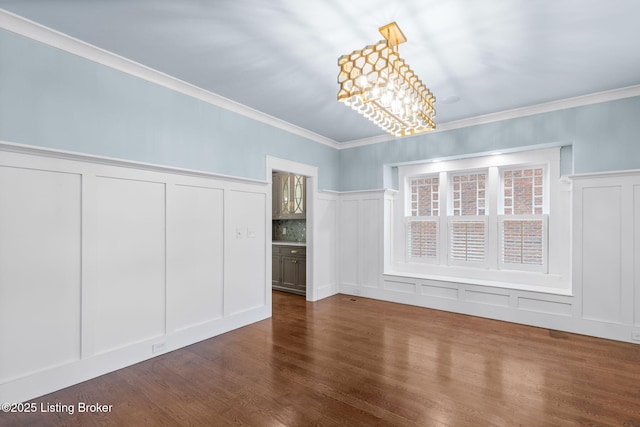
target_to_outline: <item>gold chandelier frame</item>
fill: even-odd
[[[398,54],[398,45],[407,41],[406,37],[394,21],[378,29],[385,39],[339,58],[338,63],[340,68],[338,79],[340,87],[337,99],[371,120],[385,131],[395,136],[407,136],[435,129],[435,97],[431,92]]]

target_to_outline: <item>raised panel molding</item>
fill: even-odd
[[[136,164],[70,155],[12,145],[7,152],[0,143],[0,356],[0,401],[19,403],[271,316],[266,263],[267,183]],[[239,230],[243,239],[236,239]]]
[[[384,289],[392,291],[408,293],[412,293],[412,294],[416,292],[416,283],[384,280],[383,285]]]
[[[508,294],[501,294],[493,292],[485,291],[470,290],[466,289],[464,293],[464,300],[467,301],[482,304],[492,305],[505,307],[509,307],[510,297]]]
[[[338,234],[339,220],[338,197],[333,194],[322,193],[317,196],[315,212],[316,230],[314,237],[314,245],[318,253],[323,255],[316,258],[315,272],[317,272],[316,283],[316,299],[321,299],[338,293],[338,267],[339,263],[338,252]]]
[[[618,322],[621,318],[621,241],[622,237],[621,208],[621,189],[618,185],[608,187],[592,187],[583,189],[582,201],[582,274],[583,316],[588,319]]]
[[[220,188],[211,188],[181,185],[168,188],[167,235],[167,319],[169,331],[179,330],[220,318],[223,314],[224,256],[224,190]]]
[[[429,284],[422,284],[420,287],[420,292],[422,295],[453,300],[457,300],[459,296],[459,291],[457,287],[441,286]]]
[[[371,199],[367,198],[359,202],[358,219],[359,230],[358,243],[358,249],[359,257],[358,261],[359,269],[359,283],[361,286],[377,288],[379,285],[381,270],[381,266],[380,259],[382,247],[381,242],[382,234],[381,223],[382,205],[380,199]]]
[[[517,300],[518,308],[536,312],[553,314],[567,316],[571,316],[572,310],[571,304],[567,303],[556,302],[540,299],[522,297],[518,297]]]
[[[587,319],[626,325],[637,325],[640,312],[640,301],[637,274],[640,256],[640,246],[638,242],[638,218],[640,214],[640,205],[638,198],[640,183],[640,171],[622,171],[616,172],[574,176],[574,286],[577,296],[581,302],[581,310],[575,314]],[[630,340],[630,331],[624,340]]]
[[[80,358],[81,341],[80,336],[81,242],[81,175],[0,165],[0,384],[37,372],[76,361]],[[0,398],[0,402],[14,401]]]
[[[359,218],[358,214],[359,200],[341,200],[340,205],[340,233],[339,237],[340,247],[340,265],[339,272],[341,284],[359,285],[358,274],[359,257],[358,256],[358,246],[359,228],[358,224]]]
[[[136,181],[111,177],[98,177],[95,184],[96,202],[95,210],[96,220],[95,240],[91,246],[91,252],[95,259],[96,270],[92,306],[96,323],[94,341],[96,353],[101,353],[165,334],[165,183]]]
[[[381,276],[382,272],[384,231],[381,226],[384,212],[383,190],[349,193],[342,194],[340,198],[339,213],[340,222],[339,231],[340,252],[339,259],[340,283],[365,288],[378,288],[382,286]]]
[[[358,281],[348,282],[341,276],[340,289],[342,293],[503,320],[628,342],[639,343],[631,338],[640,325],[640,171],[622,171],[609,173],[573,176],[566,190],[572,192],[571,215],[572,255],[571,265],[572,279],[572,292],[566,295],[547,291],[512,289],[501,284],[471,284],[449,277],[431,278],[390,270],[381,272],[381,287],[364,287]],[[340,208],[341,230],[352,229],[363,218],[356,213],[362,200],[373,199],[371,192],[351,192],[342,194]],[[384,245],[394,238],[394,232],[385,227],[385,219],[391,216],[393,199],[387,195],[378,208],[380,215],[368,219],[378,221],[377,228],[385,230],[378,249],[382,266],[384,253],[389,250]],[[353,259],[353,246],[340,248],[340,258],[347,256]]]
[[[226,190],[225,197],[225,253],[224,264],[225,278],[224,301],[224,316],[240,313],[266,306],[268,298],[267,293],[271,288],[271,279],[268,280],[269,288],[265,287],[267,273],[265,251],[267,206],[265,193],[233,190]]]

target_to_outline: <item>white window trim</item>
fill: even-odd
[[[566,208],[569,204],[570,193],[564,190],[560,180],[560,147],[544,149],[496,155],[484,155],[480,157],[455,159],[439,162],[399,166],[399,180],[400,186],[394,206],[394,222],[391,226],[392,238],[391,262],[389,264],[389,274],[398,274],[436,280],[447,280],[465,283],[527,289],[538,287],[545,290],[556,288],[561,292],[570,292],[570,237],[568,233],[558,233],[555,238],[547,233],[547,273],[515,269],[510,265],[508,270],[500,266],[498,261],[500,247],[498,214],[502,214],[498,205],[502,170],[535,165],[545,167],[548,196],[544,202],[548,208],[547,230],[570,230],[570,213]],[[449,204],[448,177],[457,172],[475,171],[482,169],[488,169],[487,185],[488,239],[486,247],[490,254],[487,258],[487,265],[479,268],[448,263],[448,229],[446,217],[444,223],[440,222],[439,247],[447,250],[439,254],[439,264],[416,262],[405,257],[406,232],[404,219],[406,215],[405,205],[409,177],[440,174],[440,217],[442,221],[443,207]]]

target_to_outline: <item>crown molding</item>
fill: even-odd
[[[398,138],[387,134],[343,142],[336,141],[208,91],[166,74],[42,25],[0,8],[0,28],[128,74],[244,116],[338,150],[353,148],[401,139],[406,140],[426,135],[422,134],[411,137]],[[438,124],[436,129],[428,133],[443,132],[478,125],[583,106],[632,97],[640,96],[640,85],[627,87],[504,111]]]
[[[622,99],[631,97],[640,96],[640,85],[636,85],[627,87],[606,91],[530,106],[479,116],[438,124],[436,129],[425,134],[416,135],[411,137],[400,138],[389,135],[384,135],[345,142],[340,145],[340,149],[352,148],[400,139],[406,140],[410,138],[414,138],[432,133],[443,132],[478,125],[550,112]]]
[[[339,144],[335,141],[313,132],[231,100],[141,64],[52,29],[2,9],[0,9],[0,28],[86,59],[111,68],[145,80],[197,99],[302,137],[335,148],[339,148]]]

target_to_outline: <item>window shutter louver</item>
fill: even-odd
[[[451,221],[450,228],[450,259],[454,261],[464,261],[483,262],[485,259],[485,221]]]
[[[433,220],[420,220],[416,221],[409,221],[407,228],[407,253],[410,258],[435,258],[437,255],[437,247],[438,243],[437,236],[438,232],[437,221]]]
[[[501,261],[505,264],[517,264],[537,266],[544,266],[545,262],[546,234],[547,217],[543,216],[533,219],[511,219],[508,215],[500,218],[501,252]]]

